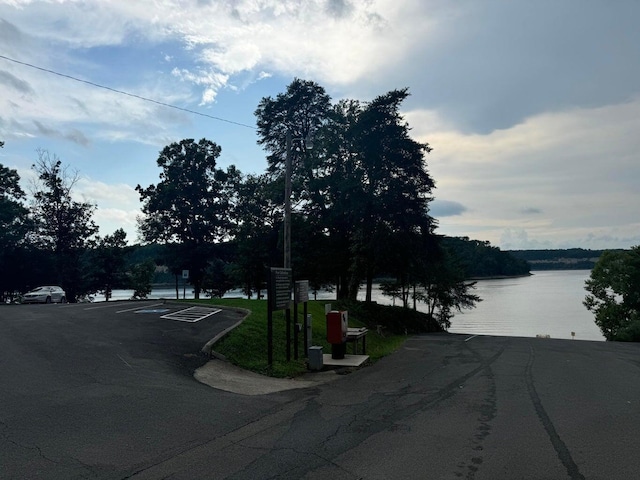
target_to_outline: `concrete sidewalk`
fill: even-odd
[[[332,381],[341,376],[332,370],[317,372],[310,372],[294,379],[286,378],[276,378],[258,374],[238,367],[226,361],[218,359],[213,359],[195,371],[194,376],[198,381],[214,388],[234,393],[252,396],[268,394],[288,390],[313,387]]]

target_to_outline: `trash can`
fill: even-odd
[[[323,366],[323,346],[310,346],[308,352],[308,361],[309,369],[314,371],[318,371],[322,370]]]

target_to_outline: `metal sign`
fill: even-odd
[[[187,279],[189,278],[189,270],[182,270],[182,278],[186,280]]]
[[[290,308],[291,300],[292,270],[284,268],[271,268],[271,281],[269,293],[269,300],[272,310],[282,310]]]
[[[294,296],[296,304],[300,303],[309,302],[309,280],[304,280],[302,281],[295,281],[295,291]]]

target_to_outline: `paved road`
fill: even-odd
[[[397,353],[359,371],[315,387],[256,396],[230,393],[195,382],[190,372],[204,360],[195,355],[208,336],[223,328],[214,315],[194,325],[166,321],[153,314],[118,313],[110,309],[85,311],[82,306],[23,306],[0,308],[0,379],[1,385],[0,440],[1,478],[194,479],[333,478],[356,479],[626,479],[638,478],[637,444],[640,433],[640,345],[544,339],[450,335],[430,335],[411,337]]]

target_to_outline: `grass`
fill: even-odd
[[[293,331],[291,361],[286,361],[286,325],[284,311],[273,312],[273,364],[269,368],[267,356],[267,300],[227,299],[207,299],[200,302],[250,310],[249,314],[241,324],[213,347],[214,351],[225,356],[230,362],[246,369],[259,373],[277,377],[294,377],[307,371],[306,360],[303,353],[303,333],[299,333],[299,360],[293,360]],[[407,311],[398,307],[386,307],[378,306],[363,308],[360,303],[344,304],[333,302],[333,309],[349,310],[349,327],[369,327],[366,343],[367,353],[373,361],[390,354],[399,348],[406,338],[406,333],[413,333],[414,329],[400,328],[401,333],[393,326],[383,329],[384,335],[377,334],[376,324],[388,325],[387,316],[393,317],[390,321],[397,323],[400,311]],[[309,301],[308,306],[308,313],[312,315],[312,344],[323,346],[323,353],[330,353],[331,347],[326,340],[325,307],[326,301]],[[303,323],[303,305],[299,305],[298,322]],[[292,323],[295,321],[292,310]]]

